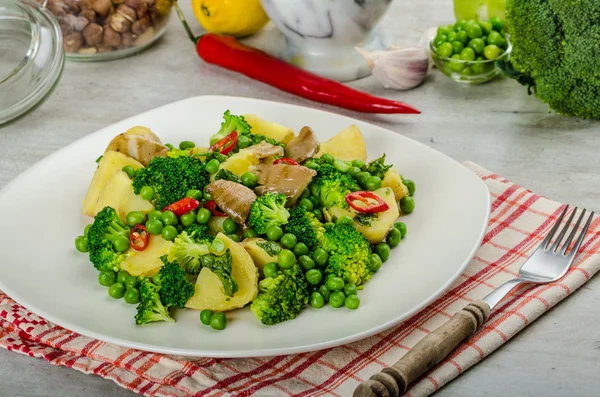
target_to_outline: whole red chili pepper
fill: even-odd
[[[196,50],[198,54],[205,62],[217,65],[242,74],[282,90],[311,100],[360,112],[369,113],[396,114],[419,114],[420,111],[404,103],[374,96],[351,88],[338,82],[316,75],[270,55],[258,49],[244,45],[232,36],[223,36],[212,33],[208,33],[195,38],[176,2],[174,6],[189,36],[196,44]]]
[[[129,241],[130,239],[130,246],[137,251],[142,251],[146,249],[149,244],[150,235],[147,231],[145,225],[139,224],[134,226],[130,234]]]
[[[215,201],[213,200],[209,200],[211,201],[207,201],[204,205],[204,208],[208,209],[214,217],[215,216],[219,217],[223,217],[227,216],[226,214],[221,212],[216,209],[217,206]]]
[[[176,216],[180,217],[185,214],[195,209],[199,206],[199,201],[192,198],[185,198],[172,204],[164,208],[163,211],[172,211]]]
[[[294,160],[290,158],[283,157],[278,159],[273,162],[274,165],[278,164],[283,163],[291,165],[299,165],[299,163]]]
[[[211,151],[217,151],[221,154],[226,155],[230,153],[235,147],[237,143],[238,139],[238,135],[237,131],[233,131],[228,135],[223,138],[217,142],[208,149]]]
[[[376,213],[383,212],[389,209],[389,206],[382,198],[371,192],[365,191],[360,191],[347,194],[345,198],[347,203],[355,210],[362,213]],[[354,201],[359,201],[365,204],[367,206],[358,206]],[[374,200],[376,203],[369,201],[369,199]]]

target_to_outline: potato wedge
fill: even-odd
[[[269,138],[274,139],[282,143],[287,144],[294,136],[293,130],[282,125],[265,120],[254,114],[247,114],[243,116],[251,127],[251,132],[254,134],[261,134]]]
[[[124,219],[129,212],[134,211],[140,211],[147,214],[155,208],[150,202],[143,199],[134,193],[132,186],[132,182],[125,172],[121,171],[117,171],[107,183],[100,195],[94,211],[94,216],[108,205],[114,208],[121,219]]]
[[[107,183],[113,176],[116,172],[121,170],[125,166],[130,166],[136,169],[144,167],[141,163],[121,153],[112,151],[104,153],[95,172],[83,202],[83,213],[89,216],[95,216],[95,210],[100,195]]]
[[[134,126],[125,132],[126,135],[136,135],[141,136],[151,141],[158,143],[162,143],[159,137],[148,128],[147,127],[139,126]]]
[[[125,259],[121,265],[122,269],[134,276],[138,276],[143,275],[150,276],[156,273],[163,265],[160,257],[168,253],[173,243],[164,239],[160,236],[151,236],[148,247],[143,251],[138,251],[132,250]]]
[[[359,159],[366,163],[367,157],[366,144],[362,135],[362,134],[356,125],[351,125],[351,126],[343,130],[327,141],[320,144],[320,150],[315,157],[320,157],[324,154],[331,154],[334,158],[342,160],[349,161]]]
[[[398,201],[408,194],[408,188],[403,184],[399,174],[391,167],[384,175],[382,182],[382,187],[388,187],[392,189],[394,193],[396,201]]]
[[[240,244],[250,255],[259,271],[260,277],[264,276],[263,271],[264,265],[271,262],[277,262],[278,259],[277,254],[281,249],[277,243],[272,242],[259,238],[250,238],[241,242]],[[276,248],[267,252],[264,247],[271,247]]]
[[[253,152],[246,149],[242,149],[237,153],[233,155],[221,164],[220,168],[230,171],[236,175],[240,177],[244,173],[251,170],[256,165],[260,164],[259,158],[255,156]]]
[[[227,249],[231,252],[233,264],[232,269],[232,276],[236,281],[238,285],[238,290],[233,297],[226,296],[222,291],[222,284],[218,277],[207,268],[202,269],[197,279],[195,286],[195,294],[186,302],[186,307],[191,309],[202,310],[227,311],[242,307],[256,298],[258,291],[258,272],[252,258],[244,248],[220,232],[216,237],[222,239]]]

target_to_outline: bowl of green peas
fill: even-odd
[[[431,56],[437,68],[456,82],[470,84],[479,84],[487,82],[499,75],[501,71],[497,64],[499,60],[507,61],[510,57],[512,47],[504,28],[504,23],[499,18],[493,17],[489,21],[475,20],[461,20],[453,24],[438,27],[437,33],[430,43]]]

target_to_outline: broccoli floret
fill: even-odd
[[[153,188],[155,193],[153,203],[156,208],[161,209],[184,198],[189,190],[194,189],[204,191],[205,186],[210,183],[209,174],[205,169],[205,165],[198,157],[184,156],[175,158],[169,157],[154,157],[150,162],[148,167],[140,169],[133,182],[134,193],[139,194],[143,186],[149,186]]]
[[[137,307],[137,313],[135,317],[136,323],[140,325],[155,322],[164,321],[173,323],[175,321],[170,315],[167,307],[162,304],[159,292],[160,288],[154,284],[148,277],[141,277],[139,290],[140,294],[140,301]]]
[[[330,208],[335,206],[343,208],[348,208],[348,204],[345,199],[346,195],[354,191],[359,191],[360,188],[354,179],[348,174],[343,173],[337,170],[333,165],[327,164],[323,164],[316,167],[317,174],[309,186],[311,192],[314,196],[318,197],[322,206],[326,208]]]
[[[246,121],[243,116],[232,115],[228,109],[224,114],[224,120],[221,125],[219,132],[211,137],[210,140],[211,144],[223,138],[228,135],[234,131],[238,131],[238,135],[251,135],[251,127]]]
[[[220,169],[215,176],[214,181],[221,180],[225,180],[234,182],[238,183],[242,183],[239,177],[232,172],[228,170],[224,169]]]
[[[384,178],[385,174],[393,165],[385,165],[385,159],[386,155],[384,154],[379,158],[374,160],[368,163],[365,170],[371,174],[372,176],[376,176],[382,179]]]
[[[92,225],[88,233],[88,238],[89,256],[90,260],[97,270],[101,271],[106,270],[112,270],[118,272],[121,268],[121,262],[125,259],[126,255],[115,250],[113,242],[119,236],[124,236],[129,238],[130,228],[120,220],[114,208],[107,206],[100,211],[96,216]]]
[[[375,221],[378,219],[378,215],[373,213],[359,213],[354,217],[354,221],[360,225],[370,227],[373,221]]]
[[[308,302],[309,298],[309,294],[306,281],[302,270],[298,265],[294,265],[292,268],[279,272],[275,276],[262,280],[259,284],[260,293],[251,305],[251,310],[256,317],[265,325],[273,325],[288,320],[294,319]]]
[[[248,225],[254,229],[259,234],[265,234],[268,228],[272,226],[281,226],[287,223],[290,213],[285,207],[286,201],[286,197],[284,194],[268,193],[263,196],[258,197],[251,207],[248,219]]]
[[[167,156],[172,158],[176,158],[184,156],[190,156],[191,154],[189,150],[185,150],[175,149],[176,148],[172,149],[167,152]]]
[[[185,231],[189,237],[191,237],[193,241],[197,243],[204,242],[211,244],[215,238],[213,235],[209,234],[211,228],[206,224],[194,223],[186,228]]]
[[[297,207],[292,209],[290,215],[287,225],[285,227],[287,233],[292,233],[297,237],[298,241],[304,243],[311,251],[321,245],[323,238],[323,234],[325,231],[323,224],[318,220],[312,212],[306,210],[302,207]]]
[[[285,149],[286,145],[274,139],[270,138],[267,137],[261,134],[254,134],[250,137],[252,140],[252,144],[255,145],[260,143],[264,141],[270,144],[283,147]]]
[[[185,273],[177,261],[169,262],[165,254],[160,258],[163,263],[163,265],[154,277],[154,282],[159,288],[160,299],[164,306],[168,308],[172,307],[183,308],[188,299],[194,294],[194,285],[185,278]]]
[[[558,113],[586,118],[600,118],[600,59],[598,55],[600,51],[600,24],[598,18],[598,2],[594,0],[506,0],[506,14],[511,43],[513,47],[509,65],[503,64],[509,69],[508,77],[514,77],[528,88],[529,92],[533,91],[537,97]]]
[[[374,272],[371,260],[371,251],[369,243],[364,236],[351,225],[343,224],[335,224],[327,227],[324,236],[324,242],[322,248],[329,253],[328,265],[326,269],[326,274],[333,274],[343,278],[345,282],[360,285],[369,280]]]
[[[271,241],[265,241],[261,242],[257,242],[257,245],[265,251],[269,256],[274,257],[272,256],[277,256],[282,249],[280,245],[275,242]]]

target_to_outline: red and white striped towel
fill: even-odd
[[[244,359],[189,359],[144,352],[124,348],[79,335],[48,322],[25,309],[0,292],[0,347],[34,357],[41,357],[55,365],[60,365],[113,380],[123,387],[146,396],[287,396],[350,396],[358,384],[397,360],[428,333],[438,327],[469,302],[481,298],[508,279],[513,278],[521,265],[541,241],[562,210],[563,206],[516,185],[472,163],[464,164],[483,179],[488,186],[492,196],[491,219],[482,245],[465,271],[445,295],[400,326],[353,344],[327,350],[291,356]],[[494,351],[518,332],[590,279],[600,269],[600,222],[597,217],[592,223],[577,260],[565,278],[556,283],[514,293],[495,310],[484,328],[411,388],[407,395],[414,397],[431,394]]]

